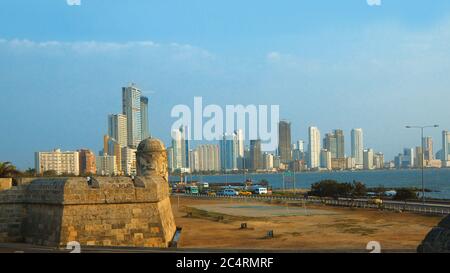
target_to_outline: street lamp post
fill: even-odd
[[[424,133],[424,129],[429,128],[437,128],[440,126],[438,125],[429,125],[427,126],[406,126],[407,129],[420,129],[421,131],[421,148],[422,158],[420,163],[421,165],[421,172],[422,190],[422,203],[425,204],[425,196],[424,177]]]

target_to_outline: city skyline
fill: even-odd
[[[204,96],[205,103],[223,105],[249,104],[280,105],[281,117],[292,121],[292,140],[308,138],[308,126],[315,125],[324,133],[340,128],[346,132],[345,139],[350,139],[348,132],[354,128],[363,128],[365,146],[385,153],[386,158],[392,159],[406,147],[421,146],[416,132],[403,129],[406,124],[439,123],[442,129],[450,128],[446,102],[450,99],[448,90],[450,69],[446,62],[450,57],[450,2],[441,0],[433,1],[432,5],[423,1],[389,1],[378,7],[369,7],[365,1],[289,1],[282,3],[261,3],[256,1],[216,3],[197,1],[172,5],[155,1],[137,1],[131,6],[121,2],[87,1],[76,7],[69,6],[63,1],[44,0],[39,2],[5,1],[0,12],[0,23],[5,27],[0,30],[0,86],[2,93],[0,108],[10,134],[0,134],[0,161],[11,161],[21,169],[33,166],[33,151],[54,149],[75,150],[85,146],[97,152],[102,146],[100,140],[105,132],[104,117],[120,108],[120,93],[118,87],[130,81],[138,83],[145,97],[150,97],[149,120],[152,135],[170,143],[171,108],[176,104],[191,102],[194,96]],[[442,134],[441,130],[428,132],[438,147],[441,142]],[[255,4],[261,5],[261,12],[252,12]],[[346,141],[346,150],[350,151],[350,141]],[[132,17],[138,20],[125,20]]]

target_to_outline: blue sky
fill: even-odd
[[[419,145],[419,133],[404,129],[404,125],[412,123],[439,123],[442,129],[429,131],[435,139],[435,150],[441,147],[440,130],[450,128],[449,114],[450,86],[450,1],[383,0],[381,6],[369,6],[365,0],[356,0],[220,1],[81,0],[81,6],[68,6],[65,0],[3,0],[0,12],[0,112],[4,126],[0,136],[0,161],[11,161],[21,168],[33,167],[33,152],[59,147],[68,150],[86,147],[97,151],[101,148],[107,114],[120,112],[121,97],[120,88],[130,82],[136,82],[150,97],[150,127],[153,135],[169,142],[171,123],[170,111],[175,104],[193,105],[193,96],[203,96],[206,104],[279,104],[282,117],[293,121],[293,139],[307,139],[307,126],[314,125],[320,127],[322,135],[336,127],[346,130],[347,144],[350,140],[349,130],[354,127],[364,127],[366,146],[385,153],[389,160],[404,148]]]

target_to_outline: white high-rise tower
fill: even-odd
[[[312,169],[319,168],[320,166],[320,158],[321,148],[320,133],[319,129],[316,127],[309,127],[309,141],[308,148],[309,156],[308,154],[309,162],[309,167]]]
[[[127,131],[127,118],[125,115],[121,114],[113,114],[108,116],[108,135],[116,141],[121,147],[125,147],[128,145],[127,136],[128,132]]]
[[[123,113],[127,118],[127,130],[128,146],[133,147],[137,147],[142,140],[142,129],[141,106],[141,90],[132,83],[130,86],[122,88],[123,109]]]
[[[360,168],[359,169],[363,168],[364,162],[364,153],[363,134],[363,130],[359,128],[351,130],[351,152],[352,156],[355,160],[356,168]]]
[[[443,134],[443,138],[442,157],[442,166],[445,167],[450,167],[450,132],[448,131],[443,131],[442,136]]]

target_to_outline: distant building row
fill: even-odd
[[[386,162],[384,154],[369,148],[364,148],[364,135],[361,127],[351,130],[351,155],[347,156],[345,152],[345,139],[343,130],[338,129],[326,134],[322,140],[318,127],[308,127],[308,143],[307,148],[304,141],[300,140],[293,144],[291,138],[291,123],[287,121],[281,121],[278,128],[279,138],[278,150],[274,152],[261,152],[261,140],[250,140],[249,147],[246,147],[242,130],[238,130],[232,134],[225,134],[218,144],[203,144],[191,150],[188,128],[182,127],[172,132],[172,146],[168,148],[169,165],[170,171],[189,172],[224,172],[244,170],[267,172],[289,170],[295,171],[314,170],[369,170],[389,168],[417,168],[422,166],[427,167],[450,167],[450,132],[443,131],[443,149],[435,156],[433,150],[433,141],[430,136],[423,139],[423,148],[407,149],[392,161]]]
[[[86,149],[75,151],[62,151],[59,149],[47,152],[35,152],[35,167],[37,175],[41,175],[51,171],[58,175],[89,175],[93,174],[109,176],[118,175],[136,175],[136,150],[124,146],[118,156],[114,155],[111,156],[106,154],[97,156],[91,151]]]

